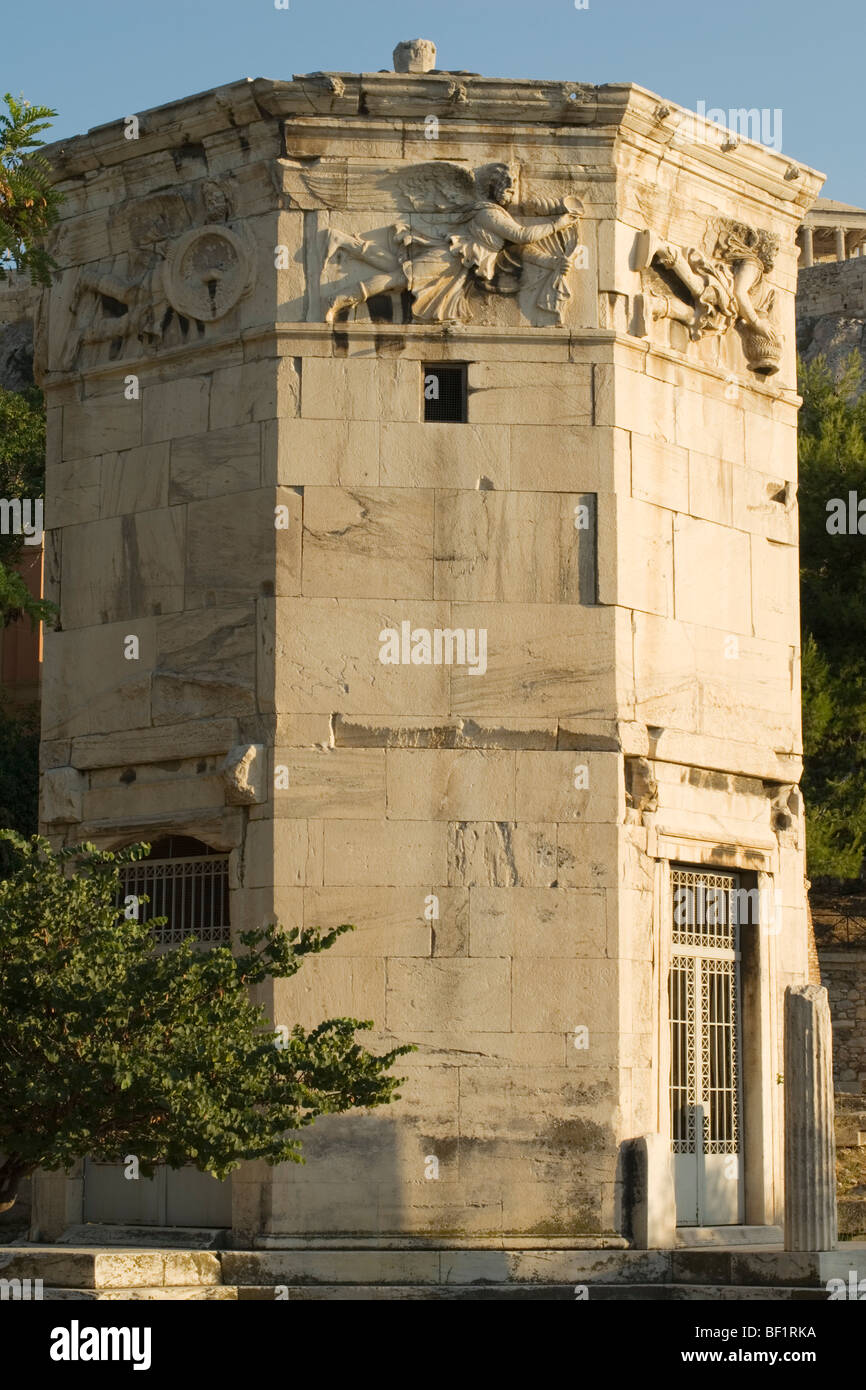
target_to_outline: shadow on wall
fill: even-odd
[[[438,1135],[425,1134],[414,1117],[376,1113],[325,1117],[302,1137],[307,1164],[282,1166],[267,1186],[262,1228],[272,1234],[289,1236],[406,1237],[434,1242],[463,1237],[497,1237],[503,1235],[573,1238],[602,1234],[600,1190],[615,1164],[617,1197],[626,1188],[626,1144],[617,1157],[587,1148],[586,1121],[557,1121],[539,1112],[528,1115],[524,1134],[453,1137],[453,1117]],[[592,1141],[599,1138],[593,1125]]]

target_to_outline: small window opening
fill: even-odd
[[[423,365],[424,422],[444,422],[465,423],[467,419],[467,364],[428,364]]]

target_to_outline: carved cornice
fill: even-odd
[[[554,146],[566,131],[568,144],[579,135],[616,138],[646,149],[665,147],[665,157],[728,185],[740,179],[750,193],[802,220],[821,188],[823,175],[803,165],[792,165],[790,156],[746,139],[724,151],[712,137],[713,125],[636,84],[614,83],[596,87],[578,82],[540,82],[481,77],[465,73],[383,74],[322,73],[296,76],[293,80],[247,79],[138,113],[141,131],[137,140],[124,139],[124,118],[44,148],[58,182],[74,179],[89,171],[116,166],[159,151],[173,150],[224,131],[261,125],[265,128],[255,143],[261,154],[279,153],[279,121],[288,119],[311,130],[322,119],[321,135],[359,134],[355,121],[374,129],[376,121],[423,123],[434,114],[459,138],[485,123],[508,144],[517,138],[522,125],[537,138],[543,134]],[[674,145],[675,132],[684,117],[698,139]]]

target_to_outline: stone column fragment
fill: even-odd
[[[676,1245],[676,1208],[672,1154],[670,1136],[650,1132],[636,1139],[633,1146],[634,1175],[635,1181],[632,1221],[635,1249],[670,1249]]]
[[[785,1109],[785,1250],[814,1252],[835,1249],[837,1241],[834,1106],[831,1021],[826,987],[809,985],[785,989],[784,1059]]]

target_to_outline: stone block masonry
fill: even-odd
[[[45,636],[44,811],[57,841],[190,837],[228,857],[232,926],[355,923],[357,930],[264,997],[277,1025],[347,1014],[375,1021],[375,1046],[414,1042],[399,1103],[378,1112],[325,1119],[306,1135],[306,1167],[242,1170],[232,1179],[234,1240],[305,1240],[331,1236],[596,1240],[671,1230],[669,1181],[634,1184],[633,1144],[657,1156],[671,1144],[671,867],[684,865],[783,896],[782,923],[752,923],[718,974],[736,980],[730,1134],[703,1136],[732,1185],[715,1194],[735,1221],[773,1225],[782,1213],[781,1001],[784,987],[807,981],[799,724],[794,333],[795,236],[820,177],[761,146],[672,145],[658,99],[638,86],[511,81],[428,70],[421,54],[392,74],[325,74],[238,83],[141,114],[137,141],[116,121],[49,151],[66,201],[54,252],[62,269],[37,318],[37,365],[50,408],[45,563],[61,624]],[[448,418],[429,419],[430,380],[455,367]],[[80,1200],[46,1179],[43,1229]],[[796,808],[780,828],[781,794]]]

